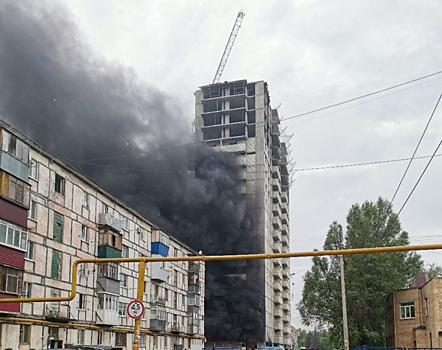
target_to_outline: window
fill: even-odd
[[[103,277],[118,280],[118,265],[115,263],[101,263],[99,264],[98,265],[98,277]]]
[[[27,184],[22,181],[17,179],[12,176],[9,176],[9,193],[8,197],[18,203],[26,206],[29,207],[30,193],[30,185]]]
[[[0,291],[8,293],[16,294],[16,295],[20,294],[21,285],[22,283],[23,271],[10,267],[4,266],[0,266]]]
[[[2,150],[21,160],[22,161],[27,163],[29,158],[29,146],[15,136],[3,129],[2,132]]]
[[[128,276],[125,274],[121,274],[120,277],[120,286],[123,287],[127,287],[128,285]]]
[[[86,276],[87,272],[86,267],[87,264],[85,263],[81,263],[78,265],[78,269],[80,276]]]
[[[100,346],[103,342],[103,331],[98,331],[98,334],[97,341]]]
[[[33,200],[31,200],[30,203],[30,207],[28,213],[28,217],[31,219],[36,220],[37,216],[37,202]]]
[[[63,231],[63,215],[60,214],[54,211],[53,235],[53,237],[54,241],[62,243]]]
[[[29,162],[29,177],[35,180],[39,179],[38,178],[38,173],[37,162],[33,159],[31,158]]]
[[[89,209],[89,194],[86,192],[84,192],[83,195],[83,206]]]
[[[84,310],[86,305],[86,296],[84,294],[80,294],[79,292],[78,296],[79,294],[79,304],[78,308],[82,310]]]
[[[127,334],[125,333],[117,332],[116,335],[115,345],[118,346],[126,346],[127,342]]]
[[[28,241],[27,244],[27,249],[26,253],[25,258],[29,260],[34,260],[34,242],[30,241]]]
[[[98,309],[101,309],[114,311],[118,311],[118,296],[114,295],[106,294],[102,293],[98,295]]]
[[[27,238],[27,231],[18,226],[5,221],[0,220],[0,243],[7,245],[24,250],[26,250]]]
[[[186,296],[184,295],[182,295],[182,303],[183,309],[185,307],[186,303]]]
[[[122,257],[125,258],[129,258],[129,247],[124,245],[123,244],[122,251]]]
[[[120,218],[121,228],[127,230],[128,228],[128,218],[121,214],[120,213]]]
[[[60,280],[61,274],[61,256],[62,258],[61,252],[55,250],[54,249],[52,253],[51,270],[51,278],[56,280]]]
[[[55,174],[55,192],[59,193],[63,195],[64,195],[65,191],[65,179],[59,175],[57,174]]]
[[[26,183],[3,171],[0,171],[0,195],[6,197],[19,204],[24,206],[29,207],[30,201],[30,185]]]
[[[29,344],[30,340],[30,325],[20,325],[20,344]]]
[[[172,308],[177,309],[177,292],[172,292],[173,294],[173,299]]]
[[[105,213],[109,213],[109,208],[107,204],[103,203],[102,209],[103,208],[102,212]]]
[[[89,241],[89,229],[86,225],[82,225],[82,231],[81,240],[87,242]]]
[[[85,339],[85,330],[83,329],[79,329],[78,331],[78,335],[77,344],[82,345],[84,345]]]
[[[425,315],[428,316],[429,316],[429,304],[428,297],[425,297]]]
[[[401,303],[400,304],[400,318],[403,319],[410,319],[415,317],[415,310],[414,301],[409,302]]]
[[[126,316],[126,312],[128,304],[126,303],[121,303],[120,301],[119,306],[119,308],[118,313],[119,311],[119,316]]]
[[[32,296],[32,283],[26,282],[24,282],[23,287],[22,296],[25,298],[31,298]]]

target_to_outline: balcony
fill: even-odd
[[[281,244],[278,240],[277,242],[274,242],[273,245],[273,253],[281,253]]]
[[[115,217],[111,214],[107,213],[99,213],[99,217],[98,224],[101,226],[108,226],[115,230],[116,231],[120,231],[121,229],[121,223],[119,219]]]
[[[189,262],[189,267],[188,271],[192,273],[194,273],[198,275],[200,272],[200,264],[194,263],[196,262],[191,262],[190,264]]]
[[[201,297],[198,295],[191,296],[192,294],[188,296],[188,305],[191,306],[200,306],[201,302]]]
[[[151,251],[152,255],[156,254],[161,256],[166,257],[168,256],[169,246],[169,236],[164,233],[161,230],[157,229],[152,229],[152,234]]]
[[[282,301],[281,292],[275,292],[273,298],[274,303],[278,305],[282,304]]]
[[[181,331],[181,325],[178,323],[172,323],[170,329],[171,332],[174,333],[180,333]]]
[[[279,336],[275,336],[273,340],[274,340],[273,342],[277,344],[282,344],[283,340],[283,337]]]
[[[281,194],[281,200],[283,203],[287,203],[288,201],[287,193],[286,191],[282,191]]]
[[[274,308],[273,313],[274,317],[277,318],[281,318],[283,314],[282,310],[279,306],[278,308]],[[280,323],[279,321],[276,323]]]
[[[274,229],[279,229],[281,226],[281,221],[279,217],[277,216],[272,218],[272,224]]]
[[[272,211],[274,216],[281,216],[282,212],[281,213],[281,208],[279,204],[276,204],[272,203]]]
[[[291,333],[291,329],[290,325],[286,326],[285,324],[283,328],[283,333],[289,335]]]
[[[152,319],[150,319],[150,324],[149,329],[155,331],[166,331],[166,320]]]
[[[282,284],[279,282],[275,282],[274,281],[273,286],[274,291],[278,291],[282,292]]]
[[[283,323],[279,321],[278,322],[274,322],[274,327],[275,331],[280,331],[280,333],[283,329]],[[278,341],[279,344],[282,341]]]
[[[1,169],[19,179],[24,182],[28,182],[29,169],[29,165],[23,162],[17,158],[6,152],[0,149],[0,169]],[[0,147],[1,149],[1,144]]]
[[[199,331],[199,327],[196,325],[188,325],[187,329],[187,333],[192,334],[197,334]]]
[[[169,262],[157,261],[159,262],[151,262],[151,279],[155,281],[164,282],[166,282],[168,278],[169,274]]]
[[[156,304],[165,305],[167,300],[164,298],[157,295],[152,295],[151,298],[151,303]]]
[[[97,319],[96,324],[99,325],[110,325],[115,326],[119,325],[119,318],[118,311],[114,310],[98,309],[96,313],[97,315]]]
[[[200,293],[200,285],[194,284],[189,284],[188,287],[188,292],[191,293]]]
[[[274,229],[273,232],[273,241],[275,242],[279,242],[280,240],[280,231],[276,229]]]
[[[46,306],[45,311],[45,318],[47,321],[68,322],[70,321],[70,317],[69,308],[67,304],[61,304],[58,302],[51,302]]]

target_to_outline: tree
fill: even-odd
[[[436,277],[442,277],[442,266],[432,263],[433,264],[426,265],[424,268],[425,275],[427,276],[428,280],[430,280]]]
[[[349,337],[350,348],[362,345],[381,346],[385,345],[384,314],[385,316],[384,302],[387,295],[393,291],[407,287],[422,267],[422,262],[420,256],[413,252],[346,255],[344,259]],[[408,233],[403,231],[398,217],[392,210],[391,203],[379,197],[376,203],[366,201],[362,205],[356,204],[351,207],[347,216],[347,224],[345,234],[341,225],[336,222],[331,223],[323,248],[327,250],[395,246],[409,245]],[[342,343],[342,300],[341,295],[339,257],[334,255],[329,257],[314,257],[312,269],[304,275],[304,285],[301,302],[297,305],[304,325],[316,324],[328,327],[332,341],[337,344]]]

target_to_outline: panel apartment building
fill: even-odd
[[[287,166],[287,144],[281,140],[280,121],[277,110],[271,108],[268,87],[265,81],[251,82],[240,80],[203,86],[195,92],[195,136],[197,141],[202,141],[215,149],[235,154],[237,161],[242,166],[240,191],[244,196],[249,213],[253,216],[254,227],[253,236],[259,243],[259,250],[249,253],[272,253],[289,252],[289,174]],[[288,258],[283,259],[263,260],[260,279],[264,291],[262,304],[265,309],[264,328],[256,341],[258,345],[279,345],[289,349],[292,344],[291,334],[290,297],[290,262]],[[210,339],[207,333],[208,342],[230,341],[228,339]]]
[[[193,250],[166,233],[83,175],[41,148],[32,141],[0,120],[0,299],[26,297],[64,297],[70,295],[72,278],[72,264],[76,259],[155,257],[165,256],[182,257],[196,255]],[[138,262],[117,263],[110,262],[97,264],[80,264],[77,277],[77,294],[71,302],[0,303],[0,347],[24,350],[67,347],[71,344],[106,345],[128,348],[132,347],[134,320],[126,315],[128,304],[137,297]],[[147,262],[143,300],[145,311],[141,320],[140,348],[152,349],[202,349],[204,342],[204,264],[199,262],[170,261]]]

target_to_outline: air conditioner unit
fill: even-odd
[[[143,229],[141,227],[137,227],[137,231],[136,229],[137,234],[142,234],[143,233]]]

